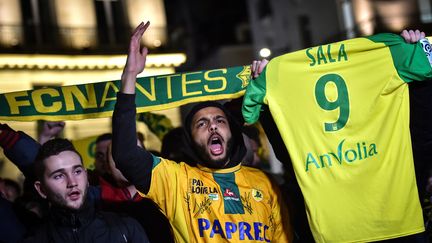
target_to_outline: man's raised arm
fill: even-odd
[[[143,71],[145,66],[148,51],[146,47],[141,48],[140,43],[142,37],[149,25],[149,21],[146,24],[142,23],[135,29],[131,37],[128,55],[121,79],[121,87],[120,91],[117,95],[117,100],[114,111],[112,124],[113,128],[112,153],[116,165],[129,181],[136,186],[139,191],[143,193],[147,193],[150,187],[152,166],[153,166],[153,158],[152,154],[144,149],[137,146],[136,125],[135,83],[137,75]]]

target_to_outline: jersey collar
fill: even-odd
[[[236,164],[238,165],[229,168],[223,169],[214,169],[206,167],[200,164],[197,164],[197,167],[201,170],[206,172],[215,173],[222,173],[220,174],[228,173],[232,173],[237,171],[240,170],[241,166],[241,163]]]

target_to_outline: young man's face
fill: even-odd
[[[87,174],[81,162],[79,155],[71,151],[64,151],[56,155],[50,156],[44,160],[45,170],[43,177],[43,181],[36,181],[35,186],[41,196],[45,198],[55,205],[75,210],[79,210],[85,201],[88,185]]]
[[[107,162],[108,164],[107,157],[107,151],[108,147],[111,143],[112,140],[110,139],[106,139],[108,140],[99,141],[101,142],[96,143],[95,156],[95,168],[96,172],[100,175],[102,175],[106,173],[108,168],[107,167]]]
[[[191,129],[192,138],[196,146],[196,149],[202,159],[206,160],[201,162],[215,168],[223,168],[228,163],[232,147],[232,137],[227,117],[223,111],[216,107],[207,107],[198,111],[192,118]]]

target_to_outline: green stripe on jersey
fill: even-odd
[[[225,214],[244,214],[244,210],[243,205],[241,201],[240,194],[237,184],[235,182],[235,174],[233,173],[219,174],[221,173],[214,173],[213,176],[215,180],[219,185],[221,189],[224,206]]]

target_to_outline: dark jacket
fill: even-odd
[[[117,99],[112,120],[113,133],[112,146],[112,155],[116,164],[116,166],[128,180],[131,183],[136,187],[139,192],[146,193],[149,191],[151,180],[151,176],[153,164],[153,155],[147,150],[137,146],[137,142],[136,124],[135,120],[136,114],[135,95],[129,94],[124,94],[119,92],[117,95]]]
[[[142,197],[127,197],[125,193],[122,189],[116,188],[106,182],[98,186],[89,186],[87,200],[95,203],[104,210],[123,213],[131,216],[135,219],[147,230],[149,238],[155,242],[173,242],[170,225],[164,215],[160,212],[158,208],[146,200],[139,200]],[[2,129],[7,132],[10,137],[15,137],[15,139],[9,139],[10,143],[3,143],[0,136],[0,146],[4,148],[4,153],[24,174],[30,181],[34,181],[35,176],[33,166],[40,144],[28,135],[22,132],[17,132],[8,127]],[[128,204],[133,201],[134,203],[141,202],[138,204]],[[166,234],[160,234],[161,229]],[[43,227],[50,227],[49,224]],[[30,229],[33,229],[33,225],[31,225]]]
[[[77,211],[73,211],[62,208],[51,207],[45,224],[34,230],[35,234],[23,242],[60,242],[64,243],[73,242],[149,242],[146,233],[136,220],[128,217],[123,217],[113,213],[104,212],[95,210],[95,203],[100,201],[100,188],[92,186],[88,187],[87,201],[81,210]],[[33,167],[34,160],[37,154],[40,144],[26,134],[21,132],[16,132],[10,128],[2,126],[2,131],[3,137],[0,137],[0,144],[4,149],[5,154],[24,174],[29,181],[34,181],[35,177]]]
[[[13,208],[13,203],[7,200],[0,196],[0,243],[6,242],[9,243],[19,242],[25,234],[25,227],[23,223],[21,223],[15,212]]]
[[[113,213],[95,211],[95,206],[91,203],[85,203],[83,207],[80,211],[72,211],[67,209],[54,207],[51,208],[49,217],[46,223],[39,228],[34,236],[25,240],[24,242],[48,242],[46,243],[59,242],[63,243],[72,242],[100,242],[104,243],[115,242],[149,242],[147,237],[144,231],[137,221],[128,217],[123,217]]]

